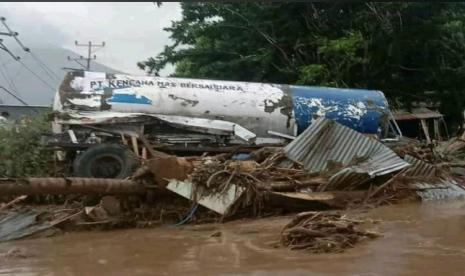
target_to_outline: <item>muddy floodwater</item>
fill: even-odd
[[[373,229],[384,234],[381,238],[364,242],[358,246],[341,254],[312,255],[301,251],[292,251],[276,246],[281,227],[289,221],[290,217],[279,217],[256,220],[243,220],[220,224],[213,224],[175,228],[169,227],[101,232],[85,232],[69,233],[56,237],[24,240],[0,244],[0,253],[4,253],[14,248],[20,249],[24,256],[0,260],[0,274],[11,275],[464,275],[465,263],[465,201],[442,202],[388,206],[364,212],[358,216],[383,220],[378,224],[374,224]]]

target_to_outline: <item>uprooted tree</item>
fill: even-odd
[[[165,28],[174,42],[158,55],[139,63],[139,67],[151,74],[158,74],[168,63],[176,65],[174,76],[246,81],[252,81],[376,89],[384,91],[392,103],[409,108],[414,101],[437,103],[452,126],[460,126],[462,122],[465,97],[463,80],[465,76],[465,3],[363,3],[331,2],[327,3],[234,3],[230,4],[208,3],[182,3],[183,15],[181,20],[173,22],[171,27]]]

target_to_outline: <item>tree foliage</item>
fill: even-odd
[[[8,127],[4,126],[0,128],[0,177],[14,177],[47,176],[50,170],[50,162],[53,161],[53,152],[40,144],[40,135],[51,132],[51,124],[47,119],[50,115],[45,114],[32,118],[25,118],[19,122]]]
[[[173,44],[169,45],[157,56],[139,63],[140,67],[150,74],[157,74],[169,63],[176,65],[174,76],[185,77],[314,85],[376,89],[381,90],[395,103],[408,107],[415,101],[438,103],[450,122],[461,125],[465,100],[463,80],[465,76],[465,3],[421,3],[409,2],[369,3],[328,2],[314,3],[236,3],[226,4],[202,2],[198,3],[182,3],[183,15],[181,20],[173,22],[171,27],[164,29],[170,33]]]

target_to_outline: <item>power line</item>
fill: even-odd
[[[0,20],[5,28],[8,30],[8,33],[2,32],[0,32],[0,35],[4,35],[8,36],[13,37],[22,49],[26,52],[28,52],[39,65],[41,68],[51,79],[60,80],[60,79],[54,71],[49,68],[49,66],[33,53],[30,48],[26,47],[19,39],[18,37],[19,33],[12,30],[10,28],[6,23],[6,18],[4,17],[0,17]],[[10,53],[10,54],[14,59],[19,60],[19,57],[15,57],[11,52],[9,52],[7,48],[2,44],[4,46],[4,50]]]
[[[43,83],[47,86],[53,90],[55,90],[55,88],[42,78],[32,70],[28,67],[20,60],[17,61],[27,70],[37,78]]]
[[[104,47],[105,45],[105,41],[100,44],[94,44],[90,41],[86,44],[79,44],[78,41],[75,41],[75,45],[78,47],[87,47],[87,58],[84,58],[82,55],[77,58],[71,58],[69,55],[67,60],[74,61],[80,65],[88,71],[90,71],[91,65],[90,67],[91,61],[96,59],[96,55],[90,56],[94,53],[99,49]],[[83,60],[87,61],[86,62],[86,65],[82,64],[83,63],[79,62]],[[93,46],[97,50],[92,51]]]
[[[17,61],[13,59],[14,60],[9,60],[5,62],[3,61],[1,61],[1,64],[5,66],[13,62],[13,61]]]
[[[8,70],[4,64],[3,65],[3,61],[0,56],[0,62],[2,62],[2,64],[0,66],[0,72],[5,79],[8,85],[15,93],[20,94],[14,82],[14,79],[9,75]]]
[[[52,70],[42,61],[32,52],[30,50],[29,52],[31,55],[36,61],[39,65],[44,71],[51,79],[60,80],[60,77]]]
[[[15,81],[18,77],[22,71],[23,69],[23,68],[21,65],[16,72],[16,74],[12,77],[12,81]]]
[[[8,33],[0,33],[1,34],[10,36],[14,38],[17,42],[23,49],[27,49],[28,48],[24,46],[18,38],[17,39],[18,34],[17,32],[13,32],[6,23],[6,18],[4,17],[0,17],[0,20],[4,26],[8,31]]]
[[[19,97],[17,96],[13,93],[4,87],[0,85],[0,89],[4,90],[6,92],[20,102],[34,111],[34,112],[39,113],[36,109],[32,107]]]
[[[3,39],[0,39],[0,49],[6,52],[15,60],[19,60],[19,57],[14,55],[6,46],[6,45],[3,44]],[[0,35],[4,34],[0,32]]]
[[[26,106],[30,107],[34,112],[38,113],[38,111],[30,106],[23,100],[18,96],[16,94],[19,94],[13,80],[10,77],[6,68],[2,62],[2,67],[4,70],[4,76],[7,82],[9,82],[10,88],[15,90],[15,94],[3,86],[0,86],[0,88],[6,92],[20,102]],[[7,47],[0,38],[0,49],[6,52],[16,61],[17,61],[25,68],[37,78],[53,90],[55,89],[48,82],[44,80],[32,70],[21,61],[19,56],[15,56]],[[0,36],[6,36],[13,37],[23,50],[30,53],[34,57],[35,55],[31,53],[29,48],[25,47],[17,37],[18,33],[12,31],[6,23],[6,19],[4,17],[0,17],[0,20],[8,32],[0,32]],[[44,64],[40,64],[43,70],[49,74],[45,69],[46,65]],[[37,57],[36,57],[36,61],[41,61]]]
[[[12,79],[7,72],[6,68],[2,67],[1,69],[0,67],[0,72],[5,80],[10,89],[14,91],[15,93],[19,94],[18,91],[18,90]]]

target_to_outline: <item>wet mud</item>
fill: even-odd
[[[292,251],[279,245],[279,235],[282,227],[290,220],[292,216],[268,218],[256,220],[248,219],[219,224],[189,225],[175,228],[166,226],[157,228],[95,232],[77,232],[50,238],[30,239],[0,244],[0,275],[188,275],[369,275],[462,275],[465,262],[465,201],[458,201],[386,206],[367,211],[350,211],[351,215],[383,221],[373,225],[372,229],[381,233],[382,237],[362,243],[356,247],[339,254],[313,254],[302,251]]]

